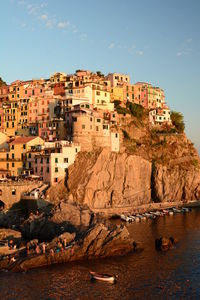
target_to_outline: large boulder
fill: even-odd
[[[42,266],[53,264],[79,260],[86,259],[91,259],[107,257],[124,255],[130,252],[135,250],[136,244],[132,238],[131,238],[127,229],[125,226],[117,226],[110,228],[102,224],[96,224],[87,231],[80,237],[73,240],[74,236],[67,236],[73,241],[68,248],[61,251],[52,253],[50,249],[52,245],[54,246],[56,245],[56,241],[49,243],[48,248],[48,252],[44,254],[39,255],[29,256],[22,260],[17,261],[13,266],[8,266],[8,269],[12,269],[14,271],[22,271],[35,268]]]
[[[162,251],[166,251],[172,249],[177,242],[177,239],[173,237],[168,238],[166,237],[161,237],[155,240],[155,245],[156,249]]]
[[[69,233],[85,230],[91,225],[93,218],[93,213],[86,207],[81,206],[74,203],[72,203],[61,201],[56,207],[52,209],[51,213],[47,215],[43,214],[39,215],[32,215],[25,221],[21,227],[22,234],[25,239],[33,239],[37,238],[41,241],[49,241],[56,237],[57,237],[65,232],[71,232]]]

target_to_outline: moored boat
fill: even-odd
[[[91,279],[100,280],[98,281],[103,281],[113,283],[117,282],[116,281],[116,277],[112,275],[98,273],[96,272],[90,271]]]

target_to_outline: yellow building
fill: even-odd
[[[62,72],[58,72],[53,74],[52,74],[50,78],[50,82],[54,83],[65,82],[66,80],[67,74]]]
[[[123,102],[124,92],[123,86],[119,87],[113,87],[111,90],[110,98],[112,102],[115,100],[117,100],[121,102]]]
[[[10,101],[3,104],[3,108],[4,124],[4,132],[9,136],[14,136],[16,131],[17,131],[18,126],[19,114],[20,113],[19,108],[18,101],[13,101]]]
[[[39,137],[31,136],[27,137],[16,137],[15,140],[10,143],[10,151],[6,153],[6,166],[7,170],[10,170],[12,176],[17,176],[24,173],[22,172],[28,168],[30,169],[31,168],[30,164],[28,167],[27,162],[27,153],[31,151],[35,151],[37,149],[41,149],[41,148],[44,144],[44,140]],[[4,154],[4,158],[5,160],[5,156]]]

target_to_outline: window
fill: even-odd
[[[68,163],[68,158],[64,158],[64,163]]]
[[[29,153],[28,157],[31,158],[31,153]]]
[[[103,129],[106,130],[108,130],[108,125],[103,125]]]
[[[15,157],[13,152],[12,155],[12,159],[16,158]]]
[[[16,195],[16,190],[14,189],[12,189],[12,195]]]
[[[97,125],[96,127],[96,131],[99,131],[99,127]]]
[[[100,123],[101,121],[101,119],[97,119],[97,122]]]
[[[24,143],[23,145],[23,149],[26,149],[26,145]]]
[[[41,158],[41,163],[43,163],[43,158]]]
[[[59,172],[58,171],[58,167],[55,167],[55,173]]]
[[[49,167],[47,167],[47,173],[49,173]]]
[[[9,163],[7,163],[7,171],[9,168]]]
[[[85,124],[82,124],[82,129],[85,129]]]
[[[116,132],[115,137],[118,138],[118,133],[117,134]]]
[[[76,147],[75,150],[76,154],[78,151],[78,149]]]
[[[58,182],[58,178],[56,178],[58,177],[54,178],[54,182]]]
[[[58,158],[55,158],[55,163],[58,163]]]
[[[0,190],[0,196],[2,196],[2,190]]]
[[[15,163],[12,163],[12,167],[15,167]]]
[[[37,167],[35,167],[35,173],[37,173]]]
[[[49,158],[47,158],[46,161],[47,164],[49,164]]]

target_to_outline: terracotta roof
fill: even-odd
[[[38,137],[36,136],[30,136],[26,137],[18,137],[12,142],[9,144],[25,144]]]

